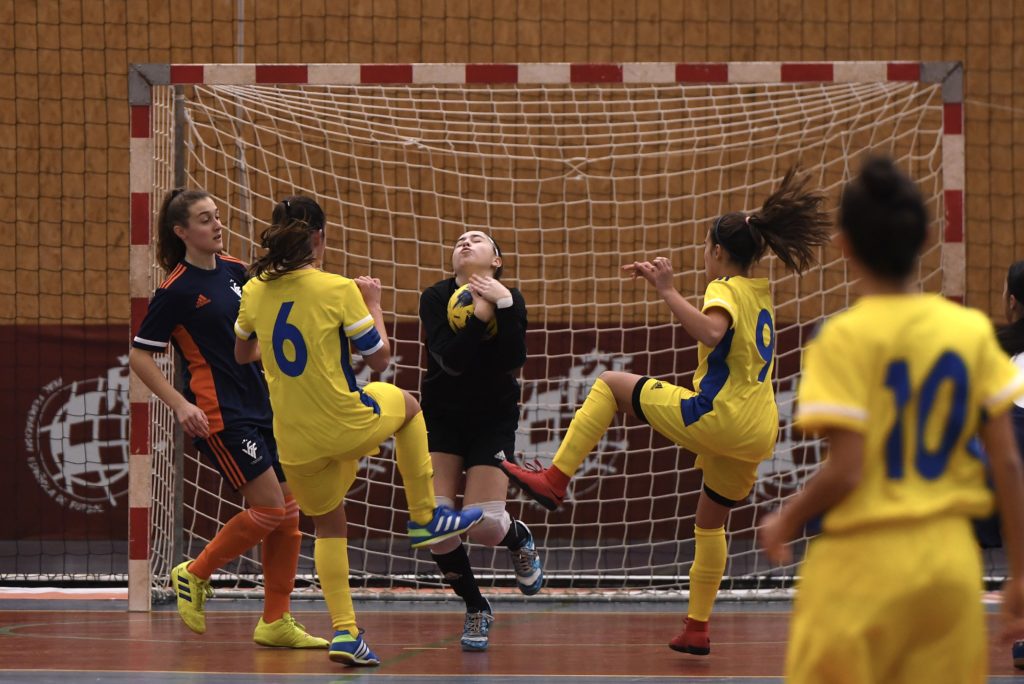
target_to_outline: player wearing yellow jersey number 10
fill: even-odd
[[[1024,484],[1008,411],[1015,398],[1024,393],[1024,379],[997,343],[991,323],[984,315],[934,295],[917,293],[911,280],[928,233],[928,219],[920,191],[889,159],[872,158],[842,192],[838,241],[857,280],[861,296],[854,306],[828,320],[804,352],[796,421],[799,428],[827,437],[830,453],[804,489],[763,522],[758,538],[773,561],[789,562],[789,542],[810,522],[823,531],[809,543],[801,570],[786,661],[787,680],[801,684],[839,681],[855,683],[985,682],[987,667],[980,555],[969,520],[990,513],[993,501],[977,436],[984,442],[1001,511],[1011,573],[1003,594],[1009,629],[1018,634],[1024,623]]]
[[[315,562],[335,632],[329,652],[331,659],[349,665],[378,665],[380,660],[365,643],[357,627],[348,583],[347,524],[343,507],[344,496],[357,475],[359,457],[377,453],[379,444],[394,434],[396,459],[403,481],[411,517],[408,527],[414,548],[428,546],[464,532],[481,520],[482,510],[468,508],[460,512],[444,506],[436,507],[424,420],[418,403],[409,393],[387,383],[375,382],[359,388],[351,363],[350,348],[356,347],[373,370],[382,371],[390,361],[390,347],[380,308],[381,281],[365,276],[353,280],[319,270],[326,245],[324,212],[313,199],[295,195],[275,205],[271,226],[261,235],[261,246],[268,251],[250,267],[250,279],[244,286],[236,324],[236,361],[243,363],[262,358],[274,414],[274,427],[282,466],[301,510],[313,519],[316,526]]]
[[[696,466],[703,470],[703,488],[698,500],[695,522],[695,557],[690,573],[690,599],[684,631],[668,643],[673,650],[700,656],[710,653],[708,623],[727,560],[725,524],[731,509],[749,495],[756,478],[758,463],[772,456],[778,429],[778,417],[772,385],[775,337],[772,300],[768,280],[751,277],[752,268],[770,248],[788,267],[802,272],[813,260],[814,248],[828,240],[828,216],[821,211],[822,194],[806,189],[810,178],[792,169],[758,211],[724,213],[709,226],[704,249],[705,267],[709,281],[701,310],[691,304],[674,288],[671,264],[664,258],[625,265],[624,272],[652,283],[686,331],[698,341],[698,361],[693,390],[630,373],[606,371],[597,379],[571,424],[550,468],[540,473],[506,462],[501,466],[531,497],[552,510],[563,500],[569,480],[609,426],[618,411],[642,420],[661,434],[697,454]]]

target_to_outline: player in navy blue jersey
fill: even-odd
[[[156,291],[131,347],[130,366],[142,381],[172,409],[184,432],[193,439],[196,447],[246,500],[248,507],[228,521],[195,560],[177,565],[170,574],[176,596],[179,614],[190,629],[199,634],[206,632],[205,601],[212,593],[209,579],[214,571],[262,541],[265,584],[265,608],[254,633],[254,641],[260,645],[299,648],[327,648],[328,641],[308,634],[290,615],[289,608],[301,540],[298,507],[285,484],[272,431],[272,417],[266,384],[257,363],[239,365],[234,358],[234,325],[246,276],[245,264],[223,253],[223,230],[215,200],[204,190],[178,190],[166,195],[159,217],[157,259],[168,275]],[[165,351],[170,342],[185,362],[183,392],[179,392],[165,379],[152,354]]]

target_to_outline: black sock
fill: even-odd
[[[478,612],[489,608],[489,604],[482,596],[472,571],[466,549],[464,544],[460,544],[456,549],[444,554],[432,554],[433,558],[440,570],[444,579],[454,591],[459,596],[465,601],[467,612]]]
[[[530,537],[530,532],[524,523],[512,517],[511,523],[507,532],[500,544],[507,547],[512,551],[516,551],[520,549]]]

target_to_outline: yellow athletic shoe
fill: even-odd
[[[325,639],[308,634],[304,626],[297,622],[287,611],[280,619],[270,623],[266,623],[261,616],[253,636],[255,643],[263,646],[305,649],[327,649],[330,643]]]
[[[171,584],[177,597],[177,608],[180,616],[186,625],[195,633],[202,634],[206,631],[205,611],[204,607],[206,599],[213,596],[213,591],[209,581],[201,579],[189,572],[187,568],[191,561],[186,561],[172,568],[171,575]]]

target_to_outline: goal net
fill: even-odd
[[[505,252],[505,282],[522,290],[529,310],[528,361],[521,374],[522,406],[516,457],[548,464],[594,379],[606,370],[630,371],[690,386],[697,347],[650,288],[620,276],[621,264],[662,255],[671,258],[678,289],[696,305],[707,285],[702,266],[705,236],[714,218],[727,211],[757,209],[792,164],[803,165],[833,202],[866,151],[887,152],[920,183],[937,231],[918,268],[919,287],[957,297],[963,289],[963,248],[959,227],[962,160],[958,99],[949,74],[959,77],[958,65],[855,65],[673,65],[670,72],[640,65],[498,65],[480,79],[470,65],[306,66],[171,66],[169,80],[152,88],[149,221],[175,179],[213,193],[230,234],[225,249],[246,262],[252,259],[275,202],[288,194],[310,194],[324,207],[328,218],[326,270],[352,277],[367,273],[382,280],[385,317],[393,340],[393,364],[378,377],[417,394],[426,361],[417,314],[420,291],[449,275],[454,238],[472,228],[490,233]],[[619,417],[583,466],[561,511],[550,514],[510,490],[509,511],[532,527],[551,592],[573,595],[686,591],[693,554],[694,512],[701,481],[693,457],[636,421]],[[819,264],[798,278],[770,256],[754,269],[772,282],[776,306],[775,387],[781,422],[775,457],[761,464],[753,494],[730,515],[725,591],[767,591],[786,585],[795,567],[773,568],[757,551],[757,519],[799,488],[821,460],[820,445],[793,432],[790,422],[802,348],[823,318],[850,305],[852,279],[835,248],[825,248]],[[147,576],[150,589],[166,593],[169,569],[184,557],[195,557],[242,502],[207,463],[174,438],[173,416],[150,398],[148,451],[152,462]],[[353,587],[358,591],[441,590],[445,587],[427,551],[412,552],[405,534],[406,504],[389,444],[378,457],[363,459],[359,478],[346,498]],[[507,550],[470,546],[471,560],[485,588],[515,591]],[[258,592],[262,579],[257,548],[213,577],[220,586]],[[308,519],[298,585],[316,590]],[[150,263],[132,259],[149,290],[161,279]],[[372,378],[366,367],[358,373],[361,384]]]

